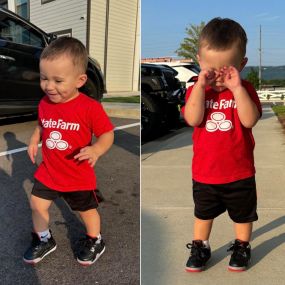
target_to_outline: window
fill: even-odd
[[[8,41],[19,44],[32,45],[30,46],[40,47],[44,47],[45,43],[43,38],[41,34],[33,30],[32,31],[30,27],[23,25],[23,24],[8,17],[1,19],[0,26],[0,39]]]
[[[54,32],[52,33],[58,36],[56,37],[72,37],[72,29],[68,29],[64,30]]]
[[[41,0],[41,4],[43,4],[41,5],[51,2],[56,0]]]
[[[8,0],[0,0],[0,7],[2,7],[8,9]]]
[[[26,19],[29,19],[29,13],[28,0],[15,0],[15,10],[16,14],[17,14],[22,17]]]

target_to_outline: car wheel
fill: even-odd
[[[180,113],[177,104],[168,104],[167,108],[166,117],[166,123],[168,128],[170,128],[177,127],[179,123],[180,119]]]
[[[142,139],[144,140],[148,140],[153,138],[159,134],[161,127],[162,116],[161,112],[161,108],[160,108],[158,103],[148,94],[143,91],[141,93],[141,131]]]
[[[88,96],[89,96],[100,102],[102,99],[103,95],[100,91],[99,84],[95,81],[97,80],[93,80],[89,78],[88,77],[87,81],[84,86],[80,88],[80,91]]]

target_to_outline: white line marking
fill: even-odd
[[[13,154],[19,152],[21,152],[27,150],[27,147],[24,147],[20,148],[8,151],[2,152],[0,153],[0,157],[3,156]]]
[[[21,147],[23,148],[13,149],[15,150],[10,150],[2,152],[0,152],[0,157],[3,156],[4,156],[20,152],[25,151],[29,148],[27,147]],[[140,125],[140,123],[132,123],[134,124],[130,124],[117,127],[114,128],[114,131],[116,131],[129,128]],[[40,147],[43,145],[41,144],[37,145]]]
[[[135,123],[127,125],[116,127],[115,126],[114,131],[120,130],[124,129],[129,128],[140,125],[140,123]]]

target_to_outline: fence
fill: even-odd
[[[277,102],[285,102],[285,89],[281,89],[279,90],[271,90],[273,91],[267,90],[257,91],[257,93],[259,97],[260,101]]]

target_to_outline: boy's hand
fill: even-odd
[[[35,158],[37,154],[38,150],[38,144],[29,144],[28,148],[27,152],[28,150],[28,154],[33,164],[35,164]]]
[[[228,66],[230,67],[224,66],[220,71],[220,75],[221,73],[224,77],[224,86],[228,88],[230,91],[234,92],[235,89],[240,87],[242,86],[241,81],[240,74],[238,70],[234,67],[232,66]]]
[[[216,80],[220,73],[214,70],[201,70],[200,74],[199,72],[198,80],[199,84],[204,88],[209,85],[210,85]]]
[[[96,150],[94,150],[94,146],[89,146],[82,148],[78,154],[74,156],[74,159],[78,159],[80,161],[84,160],[88,160],[88,164],[89,163],[91,167],[94,167],[96,163],[99,158],[99,156],[96,152]]]

